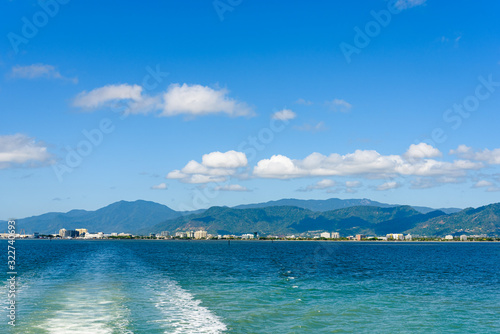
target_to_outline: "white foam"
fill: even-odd
[[[171,330],[166,330],[165,333],[181,333],[215,334],[220,333],[227,329],[225,324],[214,314],[207,308],[200,305],[200,301],[195,299],[192,294],[182,288],[176,283],[167,279],[163,278],[148,287],[152,290],[153,299],[155,300],[155,306],[165,315],[165,319],[156,321]]]

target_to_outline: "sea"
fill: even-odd
[[[0,333],[7,333],[225,333],[500,333],[500,242],[353,242],[289,241],[247,241],[79,240],[16,240],[16,269],[15,326],[9,325],[7,241],[3,240],[0,244],[5,253],[0,292]]]

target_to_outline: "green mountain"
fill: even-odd
[[[263,208],[247,209],[237,209],[225,207],[213,207],[202,213],[169,220],[142,231],[144,234],[151,232],[169,231],[171,232],[204,229],[213,234],[237,234],[257,232],[262,235],[271,234],[295,234],[310,231],[336,231],[343,235],[366,234],[377,235],[389,233],[400,233],[410,228],[414,228],[420,222],[445,214],[439,210],[425,215],[408,206],[384,208],[369,206],[359,206],[323,212],[315,212],[306,209],[290,206],[276,206]]]
[[[147,229],[140,231],[146,233],[149,231],[157,233],[161,231],[184,231],[189,230],[204,229],[212,233],[221,234],[237,234],[258,232],[262,234],[291,233],[295,231],[287,227],[292,223],[297,222],[306,217],[315,213],[311,211],[297,207],[285,206],[279,206],[254,209],[236,209],[225,207],[213,207],[200,214],[195,214],[166,221]]]
[[[49,213],[34,217],[17,220],[17,231],[24,229],[27,233],[39,232],[43,234],[56,233],[62,228],[70,229],[85,228],[92,232],[123,232],[137,234],[148,234],[152,232],[169,231],[169,232],[204,229],[213,234],[237,234],[258,232],[263,235],[271,234],[276,235],[295,234],[311,231],[336,231],[345,236],[357,234],[376,235],[384,235],[388,233],[410,233],[416,235],[439,236],[450,234],[477,234],[500,235],[500,203],[493,204],[475,209],[469,208],[449,215],[439,210],[422,212],[414,207],[408,206],[374,206],[375,202],[368,200],[347,200],[331,199],[323,201],[306,201],[291,199],[285,199],[280,201],[256,204],[254,209],[243,206],[238,208],[216,207],[194,212],[177,212],[161,204],[141,200],[133,202],[120,201],[95,211],[73,210],[66,213]],[[287,203],[298,204],[303,206],[288,205],[269,206],[270,203]],[[340,205],[347,206],[337,209],[325,210],[326,208]],[[302,207],[307,205],[315,210]]]
[[[273,206],[294,206],[314,211],[322,212],[351,207],[360,206],[373,206],[385,208],[392,207],[397,207],[402,205],[383,203],[366,199],[345,199],[332,198],[324,200],[311,200],[289,199],[283,199],[279,200],[253,204],[240,205],[233,207],[236,209],[261,208]],[[411,207],[421,213],[425,214],[437,210],[429,207],[413,206]],[[447,214],[454,213],[462,210],[458,208],[440,208],[442,209],[437,209]]]
[[[17,231],[23,229],[28,233],[38,232],[43,234],[56,233],[62,228],[70,229],[81,228],[86,228],[91,232],[102,232],[106,233],[117,232],[134,232],[143,228],[154,225],[164,220],[178,217],[182,214],[160,204],[146,201],[139,200],[132,202],[123,201],[117,202],[95,211],[73,210],[66,213],[49,213],[38,216],[21,219],[17,220]]]
[[[436,235],[443,235],[447,234],[458,235],[462,234],[473,235],[487,234],[488,235],[500,235],[500,202],[477,208],[468,208],[456,213],[446,216],[440,216],[420,223],[408,231],[413,234],[433,236]]]

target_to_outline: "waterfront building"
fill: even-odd
[[[160,235],[163,237],[167,237],[170,236],[169,232],[167,231],[162,231]]]
[[[451,235],[446,235],[445,238],[445,240],[453,240],[453,236]]]
[[[187,231],[189,232],[185,232],[187,233],[187,237],[190,238],[194,238],[194,233],[196,232],[192,231]]]
[[[104,238],[104,234],[103,232],[100,232],[96,233],[86,233],[84,238],[87,239],[100,239]]]
[[[321,239],[322,238],[326,238],[327,239],[331,238],[331,234],[328,232],[324,232],[320,234]]]
[[[460,237],[460,241],[467,241],[467,235],[461,235]]]
[[[332,232],[331,234],[331,238],[336,239],[340,238],[340,234],[337,232]]]
[[[356,240],[359,241],[360,241],[365,238],[365,235],[359,234],[358,233],[355,237]]]
[[[75,229],[78,233],[79,236],[84,236],[87,232],[88,234],[88,230],[84,228],[79,228],[81,229]]]
[[[408,241],[412,241],[412,237],[411,234],[409,234],[405,236],[405,240]]]
[[[197,230],[199,231],[194,232],[194,238],[197,239],[203,239],[207,237],[207,231],[201,230]]]
[[[254,239],[254,234],[244,234],[240,237],[243,239]]]
[[[78,232],[75,230],[67,230],[64,228],[63,228],[59,230],[59,236],[62,238],[73,238],[78,236]]]

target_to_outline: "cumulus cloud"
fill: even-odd
[[[201,164],[194,160],[189,161],[184,168],[169,172],[166,177],[168,179],[177,179],[185,183],[210,183],[215,182],[217,183],[226,181],[230,176],[235,175],[238,168],[246,167],[248,163],[247,156],[243,153],[232,150],[224,153],[218,151],[203,155]]]
[[[394,5],[396,8],[402,10],[407,9],[425,4],[426,2],[426,0],[397,0],[395,4]]]
[[[456,155],[460,158],[484,162],[490,164],[500,164],[500,150],[499,148],[491,150],[487,149],[481,150],[473,150],[472,148],[465,145],[461,145],[455,150],[450,150],[450,154]]]
[[[274,155],[268,159],[260,160],[254,168],[253,173],[256,177],[286,179],[313,176],[337,176],[360,175],[375,177],[402,176],[457,176],[464,175],[467,171],[481,168],[483,164],[464,160],[458,160],[451,162],[447,162],[430,159],[414,159],[408,160],[402,155],[382,155],[373,150],[356,150],[355,152],[343,155],[333,153],[328,156],[318,153],[312,153],[303,160],[291,159],[282,155]]]
[[[241,192],[245,192],[249,191],[247,188],[238,184],[233,184],[229,185],[217,186],[214,188],[216,191],[226,191]]]
[[[202,115],[223,113],[232,116],[238,116],[253,115],[252,109],[246,104],[229,97],[227,89],[215,89],[205,86],[200,85],[176,84],[171,84],[165,92],[154,97],[144,93],[143,87],[138,85],[120,84],[118,85],[109,85],[95,89],[89,92],[85,91],[77,95],[73,102],[74,106],[87,109],[93,109],[110,106],[110,103],[114,102],[116,106],[122,107],[125,114],[146,114],[156,112],[158,116],[165,116],[186,115],[194,117]]]
[[[10,74],[11,78],[30,79],[44,78],[49,79],[58,79],[63,80],[70,81],[74,83],[78,83],[78,78],[70,78],[62,76],[59,71],[57,71],[55,67],[51,65],[43,64],[31,64],[33,65],[23,66],[17,65],[13,66]]]
[[[323,121],[321,121],[316,124],[312,124],[306,123],[300,126],[295,126],[294,129],[301,131],[311,132],[314,133],[318,132],[325,131],[328,129],[325,125]]]
[[[176,84],[171,84],[163,96],[164,106],[161,116],[170,116],[182,114],[193,115],[193,116],[220,113],[224,113],[233,116],[237,116],[252,115],[252,110],[244,103],[240,102],[228,97],[228,89],[221,89],[217,90],[209,87],[200,85]]]
[[[8,135],[0,136],[0,169],[9,168],[19,166],[34,166],[38,164],[50,163],[52,157],[48,152],[46,146],[32,138],[22,134],[16,134],[14,135]]]
[[[295,102],[296,104],[307,105],[312,105],[313,103],[312,101],[306,100],[302,98],[301,98],[296,101]]]
[[[345,184],[347,188],[355,188],[363,186],[361,185],[363,184],[359,181],[346,181]]]
[[[166,183],[160,183],[160,184],[152,186],[151,189],[156,190],[166,190],[168,187]]]
[[[474,186],[475,188],[484,187],[492,186],[493,184],[492,182],[484,180],[481,180],[477,182]]]
[[[410,159],[416,159],[431,158],[438,157],[442,156],[442,153],[436,148],[428,144],[424,143],[421,143],[417,144],[412,144],[405,154],[404,153],[405,158]]]
[[[289,109],[283,109],[283,110],[276,112],[272,115],[272,119],[280,120],[284,121],[286,120],[290,120],[296,118],[296,113]]]
[[[135,85],[122,84],[120,85],[109,85],[99,88],[97,88],[89,92],[84,91],[77,95],[74,101],[74,106],[89,109],[93,109],[101,107],[112,101],[125,100],[131,100],[137,102],[142,100],[142,87]]]
[[[326,104],[328,106],[334,111],[339,112],[348,112],[351,110],[352,106],[351,104],[346,101],[342,99],[335,99],[331,101],[327,101]]]
[[[218,151],[203,155],[202,160],[202,164],[207,167],[218,168],[237,168],[246,166],[248,163],[247,156],[243,153],[232,150],[224,153]]]
[[[304,188],[298,189],[300,191],[310,191],[318,189],[322,190],[323,189],[328,189],[332,188],[336,186],[336,182],[334,180],[328,179],[324,179],[314,183],[316,184],[308,185],[308,186]]]
[[[401,187],[401,186],[402,185],[395,181],[388,181],[390,182],[386,182],[378,186],[377,186],[376,190],[379,191],[384,191],[394,189]]]

